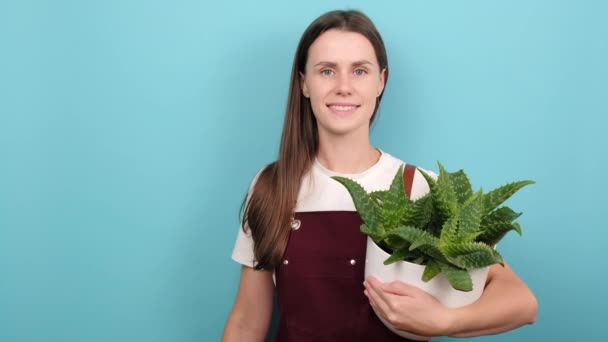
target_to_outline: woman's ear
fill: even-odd
[[[305,80],[305,75],[301,72],[299,72],[300,80],[300,84],[302,91],[303,96],[304,96],[307,98],[311,97],[310,96]]]
[[[377,96],[380,96],[382,93],[384,89],[385,85],[387,70],[386,66],[380,73]]]

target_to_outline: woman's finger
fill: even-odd
[[[381,283],[375,279],[368,278],[368,281],[365,282],[365,285],[368,299],[373,303],[376,309],[380,311],[385,319],[390,311],[390,307],[388,302],[384,296],[385,296],[381,288]]]
[[[377,295],[381,297],[386,301],[387,301],[383,287],[384,284],[381,282],[376,278],[372,276],[367,277],[367,282],[370,286],[377,294]]]
[[[377,307],[377,305],[373,299],[369,294],[367,290],[365,290],[364,293],[368,299],[371,306],[375,308]]]
[[[393,281],[393,282],[382,285],[382,290],[388,293],[405,296],[414,296],[421,291],[418,287],[399,281]]]

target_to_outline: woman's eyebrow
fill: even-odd
[[[373,65],[373,63],[369,61],[365,60],[359,60],[361,61],[357,61],[351,64],[354,66],[359,66],[367,64],[372,65]]]
[[[320,65],[322,66],[335,67],[337,66],[337,63],[328,61],[322,61],[317,63],[312,67],[316,67]],[[374,64],[369,61],[365,60],[358,60],[360,61],[356,61],[351,64],[353,66],[359,66],[367,64],[372,65]]]

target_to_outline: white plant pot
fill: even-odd
[[[480,297],[483,291],[489,269],[489,267],[473,270],[469,272],[471,276],[473,284],[473,290],[469,292],[457,290],[452,287],[443,273],[439,274],[427,282],[421,281],[425,266],[403,261],[399,261],[389,265],[382,264],[390,255],[381,249],[372,239],[368,237],[367,242],[365,273],[365,279],[370,275],[385,283],[397,280],[418,287],[432,295],[444,305],[451,308],[460,307],[473,303]],[[412,333],[395,329],[392,325],[383,319],[374,309],[380,320],[392,331],[400,336],[415,340],[429,340],[429,337],[417,335]]]

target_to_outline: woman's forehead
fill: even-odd
[[[320,35],[309,48],[307,65],[315,65],[319,63],[352,64],[361,61],[368,61],[374,64],[378,64],[374,48],[369,40],[362,34],[355,32],[336,30],[329,30]]]

